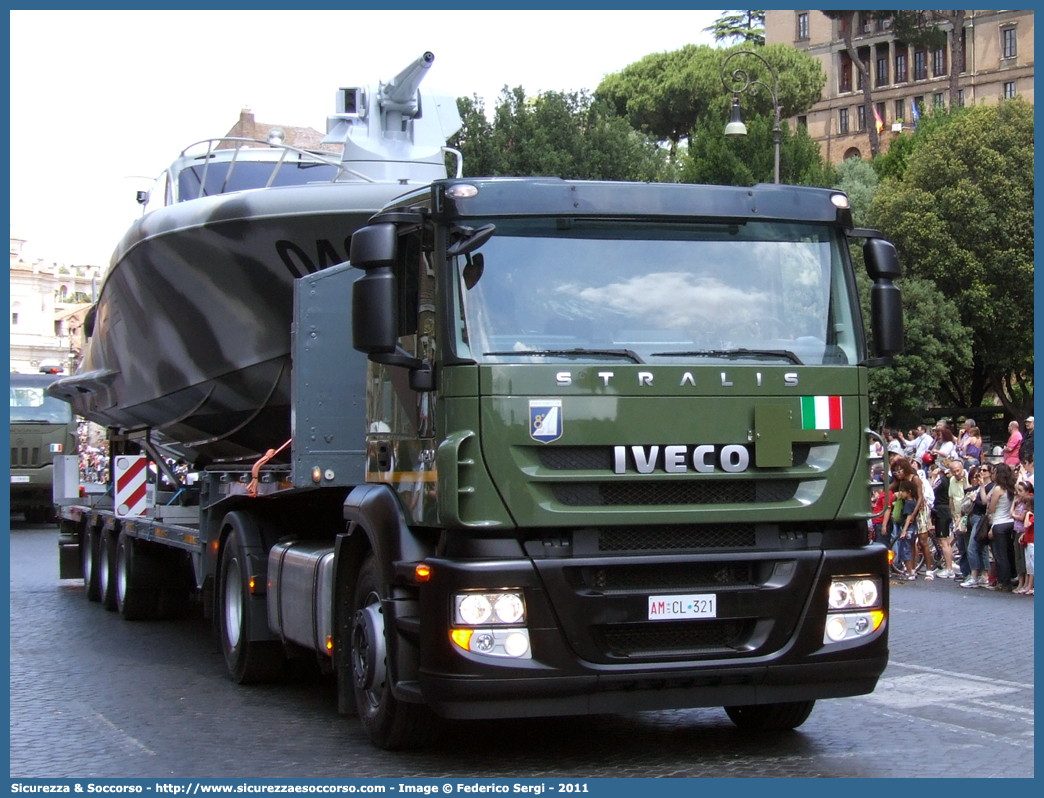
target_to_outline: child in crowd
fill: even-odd
[[[1025,559],[1025,549],[1020,536],[1024,533],[1024,519],[1026,511],[1026,498],[1028,494],[1032,495],[1032,486],[1027,481],[1021,481],[1016,484],[1014,502],[1012,506],[1011,514],[1014,524],[1014,532],[1015,544],[1013,548],[1015,570],[1018,577],[1018,583],[1013,592],[1017,594],[1025,594],[1027,587],[1027,575]]]
[[[916,579],[913,557],[913,544],[917,531],[915,510],[917,506],[916,487],[907,480],[903,480],[897,485],[896,492],[901,504],[897,501],[896,505],[899,509],[899,517],[895,520],[898,531],[898,559],[906,564],[908,582]]]
[[[1033,510],[1034,504],[1034,495],[1031,490],[1023,499],[1023,504],[1025,508],[1023,519],[1023,531],[1017,542],[1020,547],[1025,547],[1026,578],[1026,586],[1021,594],[1033,596],[1034,589],[1034,549],[1033,536],[1034,514]]]

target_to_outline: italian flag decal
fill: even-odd
[[[838,429],[842,428],[841,396],[807,396],[801,398],[801,404],[802,430]]]

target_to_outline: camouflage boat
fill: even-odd
[[[347,260],[351,234],[394,197],[445,175],[445,144],[461,125],[454,97],[427,92],[419,86],[435,56],[427,52],[385,85],[338,89],[336,113],[328,117],[325,143],[343,143],[343,154],[297,149],[276,140],[214,139],[191,146],[164,172],[151,192],[138,194],[146,209],[117,246],[98,298],[83,327],[88,336],[77,371],[55,382],[48,392],[71,403],[75,412],[99,424],[126,432],[146,429],[154,442],[195,464],[252,459],[290,437],[290,347],[294,279]]]

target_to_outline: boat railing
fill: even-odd
[[[239,137],[221,137],[194,142],[181,152],[181,158],[192,157],[205,159],[198,197],[204,196],[207,183],[207,175],[211,162],[223,153],[231,150],[232,154],[228,161],[228,168],[219,193],[225,193],[240,154],[244,150],[253,150],[266,149],[279,151],[279,157],[273,164],[272,172],[265,187],[272,187],[280,168],[290,157],[295,157],[298,163],[311,163],[332,166],[337,170],[330,182],[336,182],[343,175],[348,174],[368,182],[375,182],[370,178],[348,168],[337,155],[332,153],[328,156],[312,150],[306,150],[282,143]],[[189,151],[203,146],[207,147],[205,153],[194,155]]]

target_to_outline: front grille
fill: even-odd
[[[747,623],[737,620],[710,621],[661,622],[641,624],[596,627],[595,633],[601,640],[603,648],[613,656],[651,656],[734,651],[745,636]]]
[[[798,485],[796,480],[753,481],[749,480],[705,480],[672,481],[640,480],[630,481],[559,483],[551,485],[552,494],[557,502],[570,507],[592,506],[629,506],[736,504],[785,501],[793,498]]]
[[[40,463],[40,449],[37,447],[30,448],[26,447],[11,447],[11,466],[38,466]]]
[[[663,591],[685,591],[731,587],[750,587],[754,585],[754,572],[751,563],[737,562],[706,562],[664,563],[645,565],[624,565],[604,567],[585,567],[580,569],[581,582],[588,588],[605,594],[620,593],[653,593]]]
[[[540,465],[544,468],[555,471],[612,470],[613,466],[611,447],[588,446],[550,446],[536,449]],[[792,446],[793,467],[803,466],[807,461],[811,448],[810,444],[796,443]]]
[[[721,524],[717,525],[676,525],[660,527],[638,527],[604,528],[598,530],[598,548],[600,552],[655,551],[712,548],[750,548],[757,545],[754,524]]]

